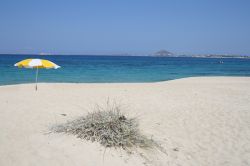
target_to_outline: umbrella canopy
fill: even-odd
[[[56,69],[61,67],[52,62],[48,60],[40,59],[26,59],[24,60],[23,60],[15,64],[14,66],[27,68],[45,68],[49,69],[52,68]]]
[[[38,74],[38,70],[40,68],[44,68],[49,69],[53,68],[56,69],[61,67],[56,64],[48,60],[40,59],[26,59],[24,60],[23,60],[15,64],[14,66],[16,66],[20,68],[24,67],[25,68],[35,68],[37,69],[36,72],[36,85],[35,89],[37,90],[37,84]]]

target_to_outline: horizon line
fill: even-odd
[[[145,57],[146,56],[154,56],[154,54],[124,54],[126,53],[122,54],[90,54],[61,54],[45,53],[44,54],[38,53],[6,53],[0,53],[0,57],[2,55],[28,55],[45,56],[141,56]],[[164,56],[167,57],[184,56],[203,56],[207,55],[220,56],[240,56],[244,57],[246,56],[250,56],[250,54],[218,54],[206,53],[208,54],[175,54],[171,56]],[[162,57],[164,57],[163,55]]]

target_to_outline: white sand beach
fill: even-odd
[[[83,84],[63,83],[39,83],[38,91],[34,91],[34,84],[28,84],[0,86],[0,166],[141,166],[145,165],[180,166],[245,166],[250,165],[250,77],[193,77],[169,81],[153,83],[105,83]],[[166,153],[154,150],[144,151],[139,151],[133,154],[128,154],[120,149],[105,149],[98,143],[82,140],[71,135],[52,133],[49,130],[52,125],[68,121],[91,112],[96,104],[103,105],[109,100],[121,104],[125,113],[132,117],[136,115],[139,119],[141,131],[161,144]]]

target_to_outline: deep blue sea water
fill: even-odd
[[[39,82],[64,82],[79,83],[84,82],[88,83],[113,82],[151,82],[169,80],[193,76],[250,76],[250,59],[233,59],[189,58],[172,57],[167,58],[153,57],[109,56],[60,56],[56,56],[8,55],[0,55],[0,85],[26,83],[32,83],[35,79],[35,69],[29,69],[19,68],[12,66],[19,61],[28,58],[38,58],[51,60],[63,68],[57,69],[39,69]],[[225,62],[223,64],[219,63],[221,61]]]

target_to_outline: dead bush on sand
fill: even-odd
[[[152,146],[157,145],[153,140],[148,138],[141,134],[138,124],[138,120],[135,118],[130,118],[126,116],[122,111],[120,106],[116,104],[111,104],[108,102],[105,108],[98,106],[96,108],[93,112],[88,113],[87,115],[60,125],[55,126],[51,129],[55,132],[71,134],[75,135],[79,138],[92,141],[92,142],[96,141],[105,147],[120,147],[126,150],[134,147],[147,148],[151,148]]]

